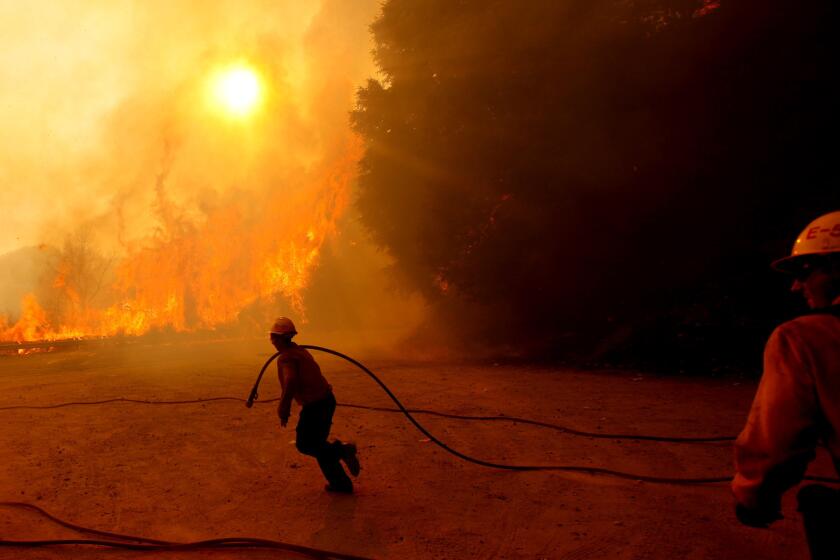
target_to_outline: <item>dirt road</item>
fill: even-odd
[[[261,404],[249,410],[236,401],[158,407],[122,403],[41,410],[0,411],[0,501],[29,501],[75,524],[181,542],[224,536],[254,536],[377,558],[724,559],[794,559],[808,556],[791,494],[785,498],[785,519],[766,531],[743,528],[734,522],[727,485],[693,487],[658,485],[588,475],[502,472],[465,463],[436,448],[399,415],[339,407],[332,434],[358,442],[363,468],[354,497],[326,494],[315,461],[296,453],[293,429],[280,429],[274,404]],[[723,435],[737,433],[744,419],[755,385],[738,381],[666,378],[620,372],[579,372],[540,367],[458,363],[436,364],[373,359],[369,364],[408,406],[464,414],[507,414],[554,422],[583,430],[671,435]],[[110,347],[0,359],[0,406],[96,400],[118,397],[170,400],[220,396],[246,397],[254,377],[271,348],[230,342]],[[514,463],[598,466],[661,476],[719,476],[731,472],[730,444],[676,444],[574,437],[554,430],[511,423],[485,423],[421,417],[430,429],[456,448],[485,459]],[[376,385],[345,363],[321,355],[319,359],[340,403],[392,406]],[[76,536],[31,514],[0,508],[0,538],[38,539]],[[156,558],[160,554],[80,549],[29,550],[0,548],[0,558]],[[266,551],[215,551],[196,553],[167,553],[165,558],[279,558],[295,556]],[[260,392],[263,400],[277,395],[279,387],[271,369]],[[832,476],[827,459],[821,456],[811,473]]]

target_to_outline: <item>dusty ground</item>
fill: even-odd
[[[501,472],[463,463],[427,442],[402,416],[339,407],[333,434],[358,441],[363,468],[354,497],[327,495],[314,461],[295,452],[293,429],[281,430],[271,403],[247,409],[239,402],[220,402],[195,405],[165,406],[117,404],[44,410],[0,411],[0,501],[30,501],[74,523],[112,531],[186,542],[220,536],[256,536],[377,558],[726,559],[794,559],[808,556],[791,495],[785,500],[785,519],[766,531],[743,528],[734,523],[726,485],[698,487],[666,486],[584,475]],[[561,371],[542,367],[408,363],[374,358],[369,364],[409,406],[465,414],[505,413],[596,431],[688,435],[734,434],[741,426],[755,386],[731,380],[664,378],[629,373]],[[245,397],[269,348],[228,343],[167,346],[123,346],[0,359],[0,406],[112,398],[183,399],[228,395]],[[533,426],[470,422],[421,417],[431,430],[459,449],[486,459],[519,463],[578,464],[669,476],[716,476],[730,473],[731,451],[727,444],[684,445],[580,438]],[[389,406],[389,401],[374,383],[345,364],[323,356],[319,359],[341,402]],[[76,536],[28,513],[0,508],[0,538],[37,539]],[[153,558],[162,554],[83,549],[29,550],[0,548],[0,558]],[[261,551],[167,553],[165,558],[284,558],[289,554]],[[267,375],[262,398],[277,395],[276,377]],[[810,472],[832,475],[823,456]]]

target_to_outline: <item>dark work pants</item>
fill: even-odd
[[[818,484],[814,484],[802,488],[798,494],[798,509],[801,513],[812,560],[835,560],[840,557],[840,547],[838,537],[840,530],[840,491]]]
[[[296,429],[296,447],[302,453],[316,458],[320,468],[330,485],[335,488],[346,489],[352,489],[352,483],[340,463],[343,452],[343,444],[337,440],[331,443],[327,442],[336,405],[335,397],[331,394],[324,399],[303,406]]]

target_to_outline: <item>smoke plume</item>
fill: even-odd
[[[135,2],[88,1],[5,3],[0,10],[0,111],[5,128],[0,151],[0,255],[38,244],[47,249],[27,252],[30,262],[49,252],[36,267],[12,259],[0,292],[7,316],[0,337],[10,340],[144,333],[156,328],[182,331],[211,329],[248,319],[260,326],[273,315],[286,312],[305,322],[309,318],[306,294],[326,246],[348,250],[368,243],[360,232],[348,240],[343,231],[354,232],[349,206],[362,145],[347,123],[355,90],[374,70],[368,26],[378,10],[378,1],[287,1],[197,2],[188,0]],[[253,115],[239,119],[213,104],[208,93],[212,76],[230,65],[245,65],[259,75],[262,97]],[[362,251],[367,272],[354,267],[353,274],[369,274],[371,286],[345,305],[357,304],[386,283],[377,277],[389,258]],[[319,281],[323,284],[346,282],[346,277]]]

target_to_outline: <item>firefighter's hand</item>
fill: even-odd
[[[749,508],[741,504],[736,504],[735,513],[739,521],[744,525],[755,528],[767,528],[775,521],[783,518],[778,509]]]

